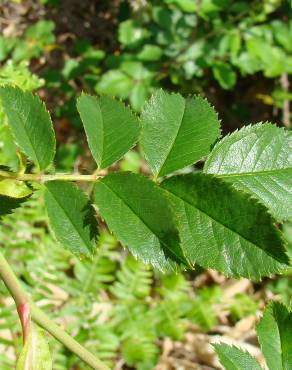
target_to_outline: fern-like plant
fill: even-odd
[[[97,165],[96,171],[90,175],[54,173],[53,165],[56,143],[50,116],[38,97],[14,87],[0,87],[0,99],[14,140],[20,152],[18,171],[11,171],[5,167],[0,170],[0,215],[4,215],[22,205],[40,185],[45,193],[45,202],[51,230],[59,244],[82,259],[93,258],[99,252],[96,243],[99,233],[97,213],[117,239],[138,259],[164,272],[193,269],[196,264],[206,268],[214,268],[228,276],[245,277],[256,280],[287,269],[290,263],[280,225],[282,221],[291,219],[292,133],[267,122],[246,127],[220,140],[220,124],[215,110],[201,96],[185,98],[178,94],[169,94],[161,90],[156,92],[147,103],[139,118],[121,102],[105,96],[96,97],[83,94],[79,97],[77,105],[85,130],[90,150]],[[13,273],[5,258],[0,255],[0,275],[15,300],[23,328],[24,347],[19,359],[18,368],[40,368],[44,362],[47,370],[51,367],[48,349],[40,331],[33,322],[43,327],[94,369],[108,368],[47,318],[30,300]],[[138,300],[149,293],[152,276],[148,270],[139,270],[136,276],[131,273],[136,261],[130,260],[118,277],[124,288],[130,275],[128,289],[120,289],[118,281],[112,288],[112,294],[126,301],[134,297]],[[148,176],[126,172],[111,171],[111,165],[118,161],[139,142],[152,174]],[[138,326],[134,326],[132,332],[124,337],[124,354],[131,366],[133,339],[138,353],[142,348],[139,344]],[[94,183],[91,198],[76,184],[83,181]],[[192,165],[207,158],[203,170],[199,171]],[[28,173],[29,161],[35,165],[35,170]],[[155,351],[145,345],[142,350],[148,348],[154,359]],[[136,309],[147,311],[143,305],[137,305]],[[289,314],[286,324],[292,324]],[[123,331],[123,320],[118,325]],[[148,341],[152,334],[150,326]],[[83,268],[78,268],[81,277]],[[104,271],[96,269],[102,276]],[[119,317],[128,313],[124,310]],[[96,284],[103,284],[102,278]],[[162,325],[160,330],[168,330]]]

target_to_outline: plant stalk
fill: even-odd
[[[20,307],[30,307],[31,317],[33,321],[44,329],[75,354],[94,370],[110,370],[106,365],[87,350],[62,329],[48,318],[47,315],[33,304],[28,296],[21,286],[18,280],[7,261],[0,251],[0,276],[14,300],[18,310],[18,312]],[[22,322],[21,316],[20,318]]]
[[[0,178],[5,179],[13,179],[21,181],[31,181],[44,182],[57,180],[62,181],[75,181],[90,182],[94,182],[104,176],[100,173],[96,174],[96,173],[88,175],[76,174],[28,174],[14,173],[6,171],[0,170]]]

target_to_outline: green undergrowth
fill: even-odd
[[[111,235],[102,230],[98,243],[98,254],[91,260],[79,260],[69,252],[59,247],[48,232],[42,196],[37,199],[33,196],[29,201],[11,215],[5,216],[0,228],[0,245],[5,248],[5,252],[26,289],[32,295],[32,299],[53,317],[65,317],[61,322],[65,328],[88,348],[111,366],[120,358],[129,366],[139,369],[153,369],[159,359],[161,343],[164,338],[168,337],[175,341],[183,341],[185,335],[194,324],[203,332],[216,331],[220,313],[228,311],[231,324],[246,316],[255,313],[258,303],[254,297],[242,294],[226,299],[223,288],[217,285],[206,286],[198,289],[194,289],[194,278],[196,273],[192,276],[180,274],[162,275],[128,255]],[[20,327],[13,304],[1,283],[0,343],[6,350],[1,352],[0,369],[9,370],[14,362],[13,355],[19,353],[21,345]],[[52,338],[50,341],[55,370],[75,368],[86,369],[85,365]],[[10,333],[19,333],[15,337]]]

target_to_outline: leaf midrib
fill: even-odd
[[[91,248],[89,248],[87,242],[84,238],[83,236],[78,229],[77,225],[75,223],[71,217],[70,216],[70,212],[69,214],[66,210],[54,195],[52,191],[50,191],[48,187],[46,187],[47,191],[51,194],[56,202],[65,214],[72,224],[77,232],[82,241],[84,242],[89,252]]]
[[[180,256],[176,255],[174,251],[172,251],[164,241],[159,237],[156,234],[144,219],[140,217],[132,207],[127,203],[126,202],[124,198],[120,197],[118,193],[115,191],[109,186],[103,182],[101,181],[100,183],[107,187],[108,189],[118,197],[118,199],[122,200],[124,205],[130,210],[131,210],[136,217],[140,220],[142,221],[142,222],[151,233],[169,250],[171,254],[175,254],[178,259],[184,264],[185,264],[185,261],[181,260],[181,259]],[[183,253],[183,250],[182,251]]]
[[[103,158],[104,148],[105,137],[104,132],[104,118],[102,106],[102,103],[101,98],[99,102],[97,101],[101,113],[101,117],[102,135],[101,145],[100,154],[101,152],[100,161],[100,165],[99,163],[98,168],[102,168],[103,166],[103,162],[104,162]]]
[[[41,165],[39,159],[32,142],[30,137],[31,136],[27,134],[27,126],[24,122],[24,124],[22,124],[26,137],[28,141],[33,152],[35,158],[30,158],[31,160],[36,161],[39,168],[41,168]],[[26,122],[28,121],[26,117],[26,120],[21,113],[14,109],[13,110],[17,116],[20,121]],[[18,143],[18,141],[16,137],[13,132],[13,135],[15,139],[16,142]],[[23,149],[24,150],[22,145],[18,144],[19,147]]]
[[[163,168],[169,157],[175,144],[177,138],[181,129],[183,120],[185,115],[186,109],[186,102],[185,98],[183,102],[184,104],[183,112],[182,114],[179,125],[178,126],[176,134],[173,139],[171,143],[170,144],[169,148],[164,160],[160,166],[160,168],[157,175],[158,176],[160,175],[163,169]]]

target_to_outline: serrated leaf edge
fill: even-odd
[[[256,198],[252,196],[248,193],[235,189],[232,185],[211,174],[203,174],[214,178],[230,188],[231,191],[236,192],[242,193],[247,199],[251,200],[259,206],[265,210],[271,220],[271,223],[274,227],[274,231],[280,240],[283,247],[283,251],[287,258],[287,262],[291,263],[289,255],[287,253],[287,242],[283,235],[280,231],[276,226],[276,222],[274,218],[266,207]],[[265,274],[260,276],[253,276],[249,273],[246,277],[250,280],[258,281],[261,282],[263,277],[272,277],[276,273],[282,273],[289,268],[289,264],[287,265],[277,260],[272,256],[268,253],[265,253],[276,261],[280,267],[272,271],[267,270]],[[226,277],[241,278],[243,277],[240,274],[230,273],[220,269],[216,268],[216,270],[222,272]],[[210,269],[208,268],[214,269],[214,267],[207,264],[203,268]],[[169,201],[173,204],[172,198],[168,195]],[[175,194],[171,193],[166,189],[165,190],[166,192],[176,196]],[[185,175],[174,175],[177,176],[187,176]],[[265,250],[261,249],[263,252],[267,252]],[[253,244],[253,242],[248,241],[248,242]],[[175,219],[179,222],[178,218]]]
[[[11,84],[3,84],[5,85],[1,85],[1,88],[9,87],[15,90],[21,91],[23,94],[31,96],[33,100],[38,101],[41,105],[43,109],[47,114],[49,119],[50,126],[50,130],[53,135],[54,146],[50,160],[46,167],[42,168],[41,167],[37,159],[38,158],[34,159],[30,156],[26,154],[24,149],[22,145],[20,145],[18,141],[10,127],[8,124],[9,130],[13,138],[15,143],[27,157],[29,159],[34,163],[36,163],[38,167],[40,170],[44,170],[48,168],[53,162],[56,154],[56,141],[55,132],[53,127],[53,123],[51,117],[50,112],[47,110],[45,102],[39,97],[40,96],[29,91],[20,89],[17,85]],[[3,109],[5,113],[6,117],[7,116],[6,109],[3,104]],[[35,151],[32,145],[31,144],[31,147],[33,151],[35,155]],[[31,143],[31,141],[29,137],[29,142]],[[35,157],[37,157],[36,154]]]

